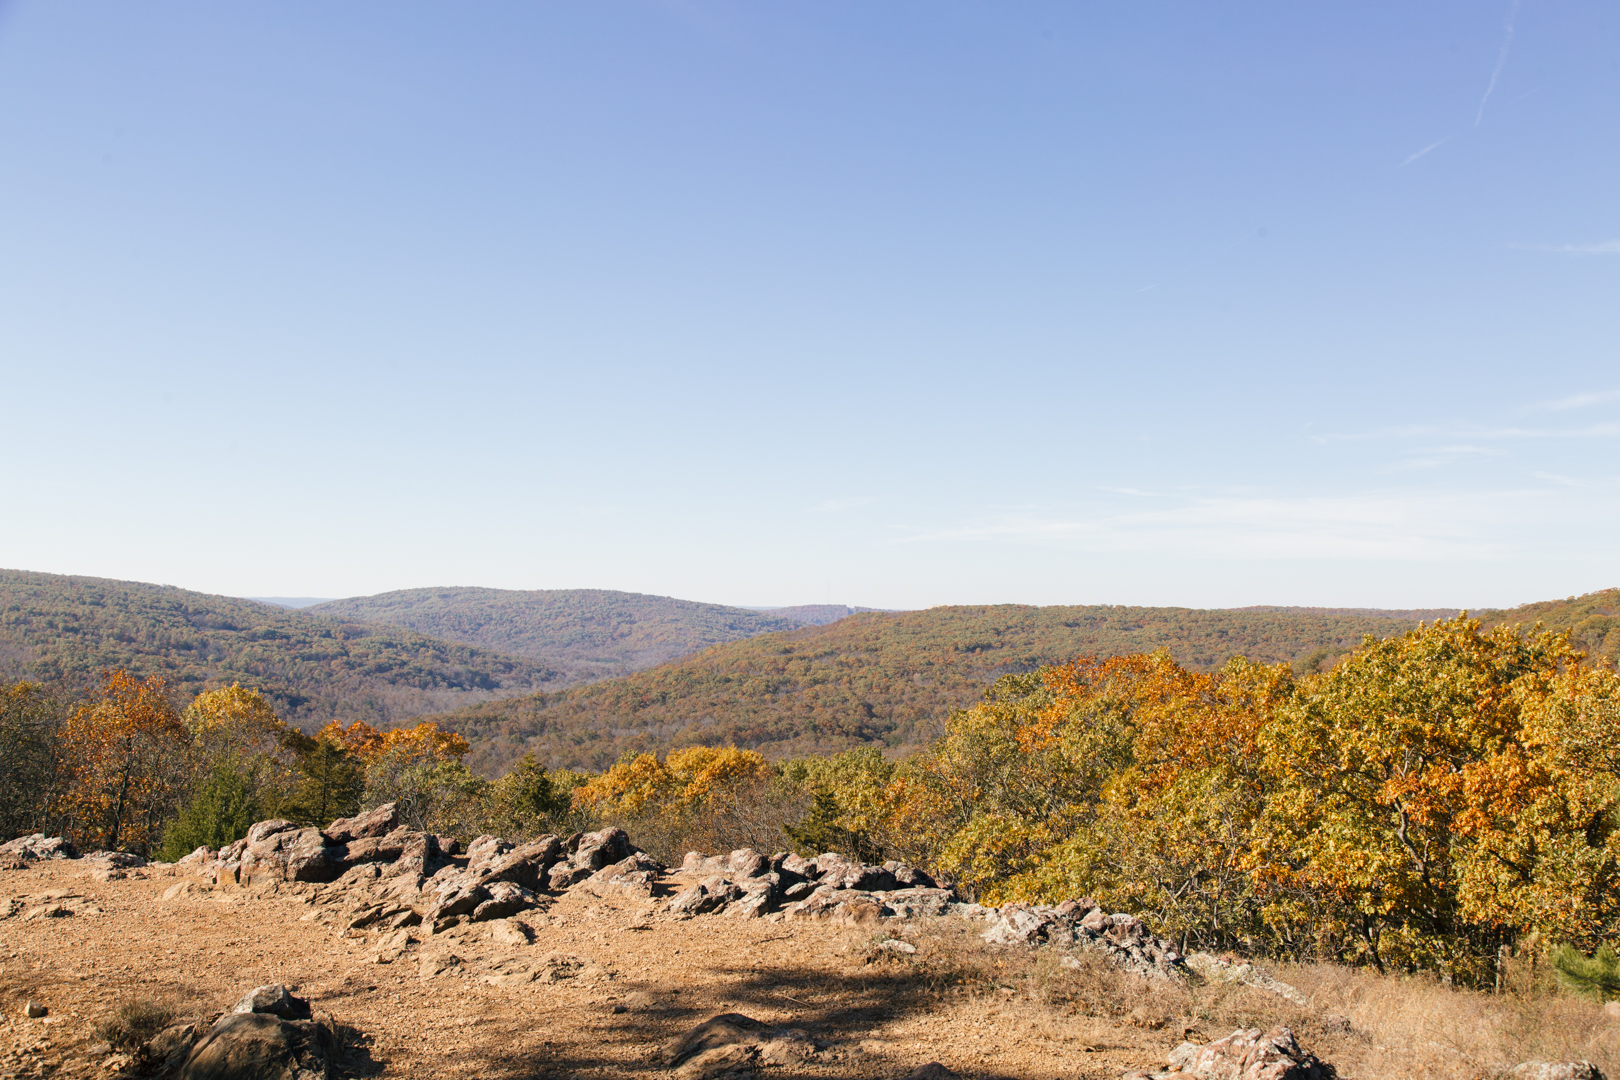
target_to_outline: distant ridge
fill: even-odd
[[[824,604],[781,607],[749,607],[748,609],[792,620],[803,625],[826,625],[854,614],[872,612],[890,612],[894,609],[882,609],[844,605]]]
[[[244,597],[246,599],[290,609],[299,609],[322,603],[329,602],[332,598],[306,597]]]
[[[1462,609],[1449,608],[1431,609],[1392,609],[1255,605],[1243,607],[1220,609],[1238,612],[1294,612],[1327,615],[1341,615],[1362,616],[1408,622],[1429,622],[1457,617]]]
[[[403,590],[327,602],[303,610],[309,613],[404,627],[439,638],[540,661],[563,672],[563,682],[574,683],[628,674],[716,645],[762,634],[795,629],[805,622],[782,614],[638,593],[593,589],[541,590],[507,590],[478,587],[443,587]]]
[[[163,585],[0,569],[0,667],[5,675],[82,685],[109,668],[122,667],[139,676],[161,675],[180,696],[235,682],[264,691],[282,716],[307,727],[338,718],[388,725],[428,712],[555,685],[561,673],[544,664],[429,637],[408,629],[313,615],[247,599],[212,595]]]
[[[945,606],[912,612],[856,614],[825,624],[728,643],[647,671],[582,687],[479,704],[434,718],[473,741],[472,764],[492,776],[525,751],[551,766],[606,767],[626,752],[659,751],[695,743],[752,747],[775,757],[821,753],[865,745],[900,752],[929,741],[952,710],[973,703],[996,676],[1089,656],[1167,650],[1189,668],[1209,671],[1236,654],[1267,663],[1289,662],[1297,673],[1325,670],[1368,635],[1384,639],[1456,610],[1417,609],[1401,612],[1331,608],[1204,609],[1100,606]],[[1541,621],[1552,629],[1570,629],[1577,645],[1608,663],[1620,659],[1620,591],[1607,591],[1477,615],[1487,625]]]

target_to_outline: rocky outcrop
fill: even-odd
[[[0,845],[0,855],[12,855],[24,860],[33,861],[45,859],[76,859],[80,855],[74,845],[61,837],[48,837],[42,833],[37,833],[15,839]]]
[[[724,856],[706,856],[698,852],[688,853],[681,867],[682,874],[702,877],[679,892],[670,902],[669,911],[687,916],[722,912],[752,918],[780,912],[783,918],[821,919],[850,923],[945,914],[956,898],[951,890],[938,888],[929,876],[897,861],[878,866],[859,863],[830,852],[809,860],[786,852],[767,857],[746,847]]]
[[[1125,1080],[1275,1080],[1334,1080],[1334,1068],[1300,1047],[1292,1030],[1286,1027],[1276,1027],[1266,1032],[1259,1029],[1240,1029],[1223,1039],[1202,1045],[1184,1042],[1169,1054],[1166,1070],[1148,1073],[1140,1072],[1126,1074]]]
[[[1100,951],[1117,964],[1145,976],[1186,975],[1185,960],[1173,942],[1153,935],[1146,923],[1129,914],[1109,913],[1088,897],[1052,906],[1013,903],[996,910],[991,926],[981,936],[988,943],[1000,945],[1044,945]]]

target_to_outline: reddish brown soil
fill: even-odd
[[[342,1066],[349,1075],[393,1077],[669,1077],[658,1053],[668,1042],[716,1013],[740,1012],[763,1022],[805,1029],[822,1049],[805,1062],[765,1067],[764,1077],[897,1078],[936,1060],[965,1076],[1117,1079],[1124,1070],[1153,1067],[1182,1034],[1176,1024],[1142,1027],[1083,1016],[1046,1002],[1018,959],[998,986],[996,954],[976,942],[974,925],[955,917],[863,928],[718,916],[676,919],[650,902],[571,893],[519,918],[536,931],[530,946],[498,945],[482,923],[430,937],[416,926],[402,954],[380,963],[376,953],[387,932],[348,931],[342,907],[316,905],[308,885],[268,890],[215,889],[170,867],[138,869],[122,880],[99,881],[78,862],[50,862],[1,873],[0,920],[0,1003],[5,1010],[0,1077],[109,1075],[107,1052],[93,1053],[97,1025],[133,996],[160,999],[188,1018],[218,1013],[255,985],[283,982],[355,1032]],[[890,933],[917,946],[915,955],[895,956],[872,946]],[[535,982],[520,974],[497,986],[485,981],[525,967],[541,972]],[[44,1020],[20,1016],[28,998],[50,1008]],[[28,914],[51,903],[74,911],[56,918]],[[462,961],[433,976],[433,961],[449,953]]]

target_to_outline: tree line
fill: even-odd
[[[358,720],[305,736],[283,723],[258,693],[235,686],[199,694],[178,710],[159,681],[112,671],[84,698],[64,703],[34,684],[14,684],[0,694],[0,821],[9,832],[61,831],[83,846],[177,854],[238,838],[253,820],[274,815],[315,824],[394,800],[414,827],[465,838],[487,830],[516,838],[618,824],[662,860],[744,846],[910,861],[988,904],[1091,896],[1110,909],[1134,912],[1187,947],[1438,972],[1460,983],[1490,983],[1506,950],[1562,945],[1566,959],[1595,953],[1620,930],[1620,675],[1579,651],[1567,632],[1494,627],[1459,616],[1363,643],[1325,672],[1235,658],[1213,671],[1192,670],[1164,651],[1076,660],[998,679],[978,703],[950,714],[938,739],[898,761],[874,746],[775,761],[736,745],[627,753],[597,774],[542,767],[530,754],[495,781],[466,768],[467,742],[429,722],[383,733]]]

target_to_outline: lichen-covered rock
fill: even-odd
[[[352,841],[368,838],[380,838],[403,828],[396,803],[389,802],[350,818],[334,820],[324,831],[333,843],[346,844]]]
[[[695,915],[718,911],[731,901],[743,898],[743,890],[726,878],[716,875],[688,886],[671,899],[668,910],[674,914]]]
[[[251,839],[242,856],[239,878],[244,885],[260,884],[277,881],[329,882],[338,878],[346,869],[345,850],[340,846],[330,845],[321,830],[313,828],[279,829],[256,841]]]
[[[1599,1068],[1590,1062],[1569,1060],[1555,1062],[1535,1061],[1522,1063],[1514,1067],[1508,1075],[1515,1080],[1606,1080],[1605,1076]]]
[[[75,859],[79,857],[79,852],[73,844],[61,837],[48,837],[41,832],[17,838],[0,845],[0,854],[13,855],[24,860],[33,861],[55,859]]]
[[[1331,1067],[1300,1047],[1291,1029],[1280,1026],[1264,1032],[1260,1029],[1240,1029],[1223,1039],[1203,1045],[1183,1043],[1169,1055],[1168,1062],[1172,1069],[1188,1076],[1213,1080],[1330,1080],[1335,1075]]]

